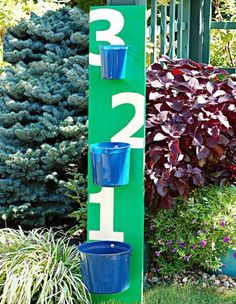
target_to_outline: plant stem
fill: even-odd
[[[232,67],[233,66],[234,68],[234,62],[231,52],[230,45],[230,41],[228,41],[227,44],[227,49],[230,61]]]

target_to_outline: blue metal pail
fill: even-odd
[[[125,185],[129,183],[130,159],[130,144],[126,143],[116,142],[105,142],[103,143],[96,143],[90,145],[90,150],[92,163],[92,167],[93,183],[100,186],[107,187],[113,187],[118,186]]]
[[[96,242],[85,243],[79,246],[80,258],[80,263],[82,278],[83,282],[87,288],[91,293],[104,294],[108,294],[117,293],[125,290],[129,288],[130,260],[131,250],[131,246],[125,243],[113,241],[98,241]]]
[[[126,68],[127,52],[128,47],[124,45],[111,45],[107,46],[100,46],[101,62],[101,70],[102,78],[107,79],[124,79],[125,77]]]

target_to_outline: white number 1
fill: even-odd
[[[92,203],[99,203],[100,205],[100,228],[98,231],[92,230],[89,231],[89,239],[92,240],[106,240],[119,241],[123,242],[124,240],[124,233],[122,232],[114,232],[114,188],[110,187],[103,187],[100,192],[92,194],[89,195],[89,202]]]

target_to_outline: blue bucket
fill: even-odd
[[[100,186],[107,187],[113,187],[118,186],[125,185],[129,183],[130,162],[130,144],[126,143],[118,142],[105,142],[103,143],[96,143],[90,145],[90,151],[92,163],[92,167],[93,183]]]
[[[96,241],[98,242],[84,243],[78,247],[80,254],[80,263],[82,278],[83,282],[89,291],[89,292],[99,294],[111,294],[120,292],[125,290],[129,288],[130,260],[131,250],[131,246],[125,243],[114,241]]]
[[[124,79],[125,77],[126,67],[127,55],[127,51],[128,47],[124,45],[110,45],[108,46],[100,46],[101,62],[101,70],[102,78],[107,79]]]

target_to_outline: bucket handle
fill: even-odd
[[[118,149],[119,147],[120,146],[116,145],[115,144],[114,149]],[[109,152],[106,150],[104,150],[104,153],[107,154]]]
[[[111,245],[110,243],[110,248],[114,248],[115,246],[116,245],[112,243]],[[130,253],[130,257],[132,254],[132,250]]]

